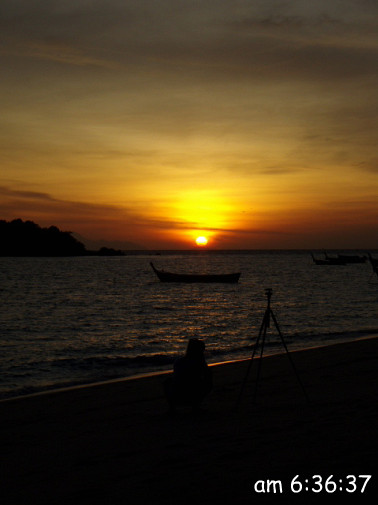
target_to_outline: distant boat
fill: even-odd
[[[369,260],[372,266],[373,270],[377,275],[378,277],[378,259],[372,257],[370,253],[369,254]]]
[[[168,272],[161,270],[156,269],[151,261],[150,264],[160,281],[165,282],[200,283],[237,283],[241,274],[242,273],[212,274],[184,274]]]
[[[351,255],[345,254],[347,255],[342,254],[338,254],[338,258],[339,258],[346,263],[356,264],[357,263],[365,263],[367,260],[367,256]]]
[[[319,259],[315,258],[313,254],[311,253],[312,258],[314,263],[318,265],[345,265],[346,261],[338,257],[330,257],[326,255],[324,259]]]

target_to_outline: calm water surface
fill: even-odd
[[[0,258],[0,397],[13,396],[63,386],[86,383],[170,368],[175,358],[185,350],[187,339],[200,336],[206,342],[208,362],[214,362],[250,357],[266,306],[265,288],[273,288],[272,307],[290,350],[349,340],[377,332],[378,282],[368,263],[342,266],[315,266],[309,253],[254,252],[249,254],[183,254],[152,256],[57,258]],[[239,283],[234,285],[218,284],[167,284],[159,282],[149,264],[152,258],[157,268],[185,272],[242,272]],[[284,351],[273,327],[267,337],[266,353]]]

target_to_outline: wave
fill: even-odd
[[[156,367],[172,365],[177,358],[184,353],[168,351],[155,353],[142,353],[129,356],[102,355],[70,357],[34,362],[31,367],[40,369],[57,368],[68,370],[97,370],[125,369],[125,373],[129,375],[129,369]],[[318,345],[326,345],[330,343],[348,341],[378,334],[378,329],[371,328],[354,331],[330,332],[322,334],[298,333],[284,336],[284,340],[292,350]],[[242,345],[228,346],[223,344],[214,342],[208,345],[206,351],[206,356],[208,360],[218,359],[224,357],[228,359],[234,355],[246,355],[254,349],[257,335],[249,343]],[[265,337],[264,349],[273,351],[282,346],[282,341],[273,327]]]
[[[134,365],[137,366],[145,365],[146,366],[150,365],[154,366],[171,364],[177,356],[167,353],[158,353],[156,354],[143,354],[135,356],[97,356],[82,358],[66,358],[55,360],[49,363],[52,365],[65,368],[70,367],[84,369],[115,367],[129,367]]]

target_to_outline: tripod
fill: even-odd
[[[243,394],[253,362],[254,357],[262,336],[262,340],[260,354],[260,359],[258,365],[257,375],[254,392],[253,403],[255,402],[257,392],[257,388],[260,376],[262,360],[266,336],[267,330],[270,326],[270,318],[272,318],[277,331],[299,384],[301,387],[308,402],[309,400],[308,396],[299,376],[291,357],[282,334],[275,316],[270,305],[272,293],[272,289],[268,288],[265,292],[267,296],[267,306],[259,332],[244,380],[242,384],[237,403],[237,408],[239,405]]]

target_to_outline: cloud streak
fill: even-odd
[[[1,48],[0,51],[13,57],[34,58],[75,66],[95,66],[113,70],[121,68],[119,64],[87,55],[77,48],[58,42],[45,42],[36,40],[32,40],[21,42],[10,39],[7,43],[8,49]]]

